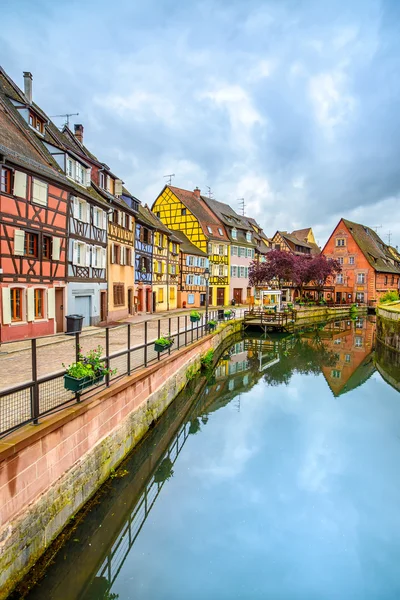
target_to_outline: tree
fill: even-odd
[[[264,262],[252,261],[249,268],[249,285],[252,287],[259,287],[264,285],[268,285],[271,279],[270,265],[268,261]]]
[[[300,298],[302,298],[304,286],[308,284],[312,280],[311,269],[313,258],[308,255],[293,255],[293,270],[292,281],[296,287],[299,291]]]
[[[341,272],[342,268],[340,264],[337,260],[328,258],[321,254],[314,257],[309,266],[310,281],[313,281],[318,290],[319,298],[321,295],[324,287],[329,277]]]
[[[265,262],[261,262],[253,261],[250,266],[249,271],[249,282],[251,286],[259,287],[263,285],[270,285],[273,280],[276,280],[279,289],[283,281],[292,281],[294,262],[294,255],[290,253],[279,250],[271,250],[266,256]]]

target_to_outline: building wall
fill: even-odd
[[[235,293],[235,289],[242,289],[242,303],[247,303],[251,304],[254,294],[254,290],[250,288],[250,296],[247,295],[249,287],[248,270],[253,260],[254,252],[254,248],[249,248],[252,252],[252,256],[240,256],[240,248],[245,248],[247,255],[247,247],[233,244],[230,247],[230,281],[229,285],[230,301],[234,298]],[[247,276],[233,276],[233,267],[238,267],[237,272],[239,273],[240,266],[246,269]],[[233,254],[234,250],[233,249],[234,247],[238,248],[238,254]]]
[[[100,291],[107,291],[107,283],[96,283],[89,281],[87,282],[69,282],[67,286],[67,312],[64,314],[80,314],[79,298],[88,298],[90,309],[90,320],[89,325],[97,325],[100,321]]]
[[[108,291],[108,321],[116,321],[127,317],[135,312],[134,292],[135,268],[135,258],[134,239],[135,221],[129,214],[129,227],[122,226],[120,223],[108,222],[108,250],[107,269]],[[114,291],[114,285],[122,285],[124,290],[123,295],[123,303],[115,304]],[[119,246],[119,262],[114,262],[115,251],[115,245]],[[122,216],[121,223],[125,218],[125,212],[114,209]],[[131,312],[129,312],[129,296],[131,293]],[[130,253],[130,258],[128,258],[128,250]]]

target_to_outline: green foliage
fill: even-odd
[[[397,291],[388,291],[381,297],[379,301],[381,304],[398,301],[400,299],[399,295]]]
[[[171,346],[174,342],[174,340],[172,336],[168,335],[158,338],[154,343],[156,344],[165,347]]]
[[[217,325],[217,321],[213,320],[209,320],[208,323],[208,324],[212,326],[216,326]]]
[[[195,318],[200,319],[200,315],[201,316],[199,312],[197,311],[191,311],[190,316],[191,317]]]
[[[196,369],[194,365],[193,365],[189,367],[186,372],[186,379],[188,382],[192,380],[195,377],[196,373]]]
[[[194,435],[198,433],[201,429],[200,421],[198,417],[197,417],[190,422],[189,430],[189,434]]]
[[[225,310],[224,312],[224,316],[228,316],[227,317],[231,316],[232,312],[231,310]]]
[[[172,477],[174,473],[173,468],[173,464],[170,458],[166,457],[160,464],[154,476],[154,481],[157,483],[162,483],[168,480]]]
[[[203,355],[200,357],[202,369],[206,370],[211,368],[212,366],[214,354],[214,350],[210,349]]]
[[[66,374],[77,379],[88,377],[95,379],[96,378],[107,375],[114,375],[117,371],[117,369],[107,369],[104,363],[101,359],[103,348],[99,345],[97,348],[90,351],[85,355],[79,352],[78,361],[67,366],[63,363],[63,367],[66,368]]]

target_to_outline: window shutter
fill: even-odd
[[[130,254],[131,260],[131,266],[134,266],[135,265],[135,261],[134,250],[132,247],[131,250]]]
[[[107,229],[107,213],[104,211],[102,211],[102,229],[105,230]]]
[[[32,201],[35,203],[43,206],[47,206],[48,185],[46,183],[34,178],[33,179],[33,184]]]
[[[156,273],[157,273],[157,261],[153,261],[153,272]]]
[[[14,174],[14,187],[13,194],[18,197],[25,198],[26,200],[27,192],[27,175],[24,173],[19,171],[15,171]]]
[[[60,260],[60,249],[61,239],[53,236],[52,241],[52,260],[56,261]]]
[[[120,263],[121,265],[125,265],[125,246],[121,246],[120,249]]]
[[[111,242],[109,246],[110,254],[110,264],[114,264],[114,243]]]
[[[226,264],[224,267],[224,275],[225,277],[228,276],[228,267]]]
[[[109,193],[111,189],[111,179],[109,175],[106,175],[106,188]]]
[[[34,289],[32,288],[28,288],[27,291],[27,321],[30,322],[34,320],[35,313],[34,298]]]
[[[20,256],[24,255],[24,254],[25,232],[23,230],[15,229],[14,232],[14,255],[20,255]]]
[[[93,246],[92,249],[91,262],[91,266],[94,268],[96,268],[96,253],[97,249],[96,246]]]
[[[102,269],[106,269],[106,248],[102,248],[102,258],[101,256],[102,264]]]
[[[73,216],[75,219],[79,219],[79,204],[78,200],[76,196],[72,196],[71,199],[73,203]]]
[[[50,319],[55,318],[55,289],[53,288],[48,288],[47,295],[47,317]]]
[[[90,187],[91,185],[91,168],[86,168],[86,187]]]
[[[228,255],[228,247],[226,244],[224,247],[224,255]]]
[[[121,196],[122,194],[122,180],[118,179],[117,178],[114,182],[114,195],[117,196]]]
[[[73,241],[73,254],[72,263],[75,265],[79,264],[78,263],[78,243],[77,241]]]
[[[83,214],[84,220],[86,223],[90,223],[90,210],[91,206],[86,202],[84,204],[84,209]]]
[[[86,244],[82,244],[83,255],[82,260],[82,265],[88,267],[90,266],[90,246]]]
[[[4,325],[7,325],[11,323],[11,304],[10,289],[5,287],[3,288],[2,289],[2,321]]]

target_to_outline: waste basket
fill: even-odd
[[[218,309],[218,320],[224,320],[224,309]]]
[[[82,330],[82,324],[84,317],[81,315],[68,315],[64,318],[66,318],[67,324],[67,329],[66,333],[69,334],[80,333]]]

